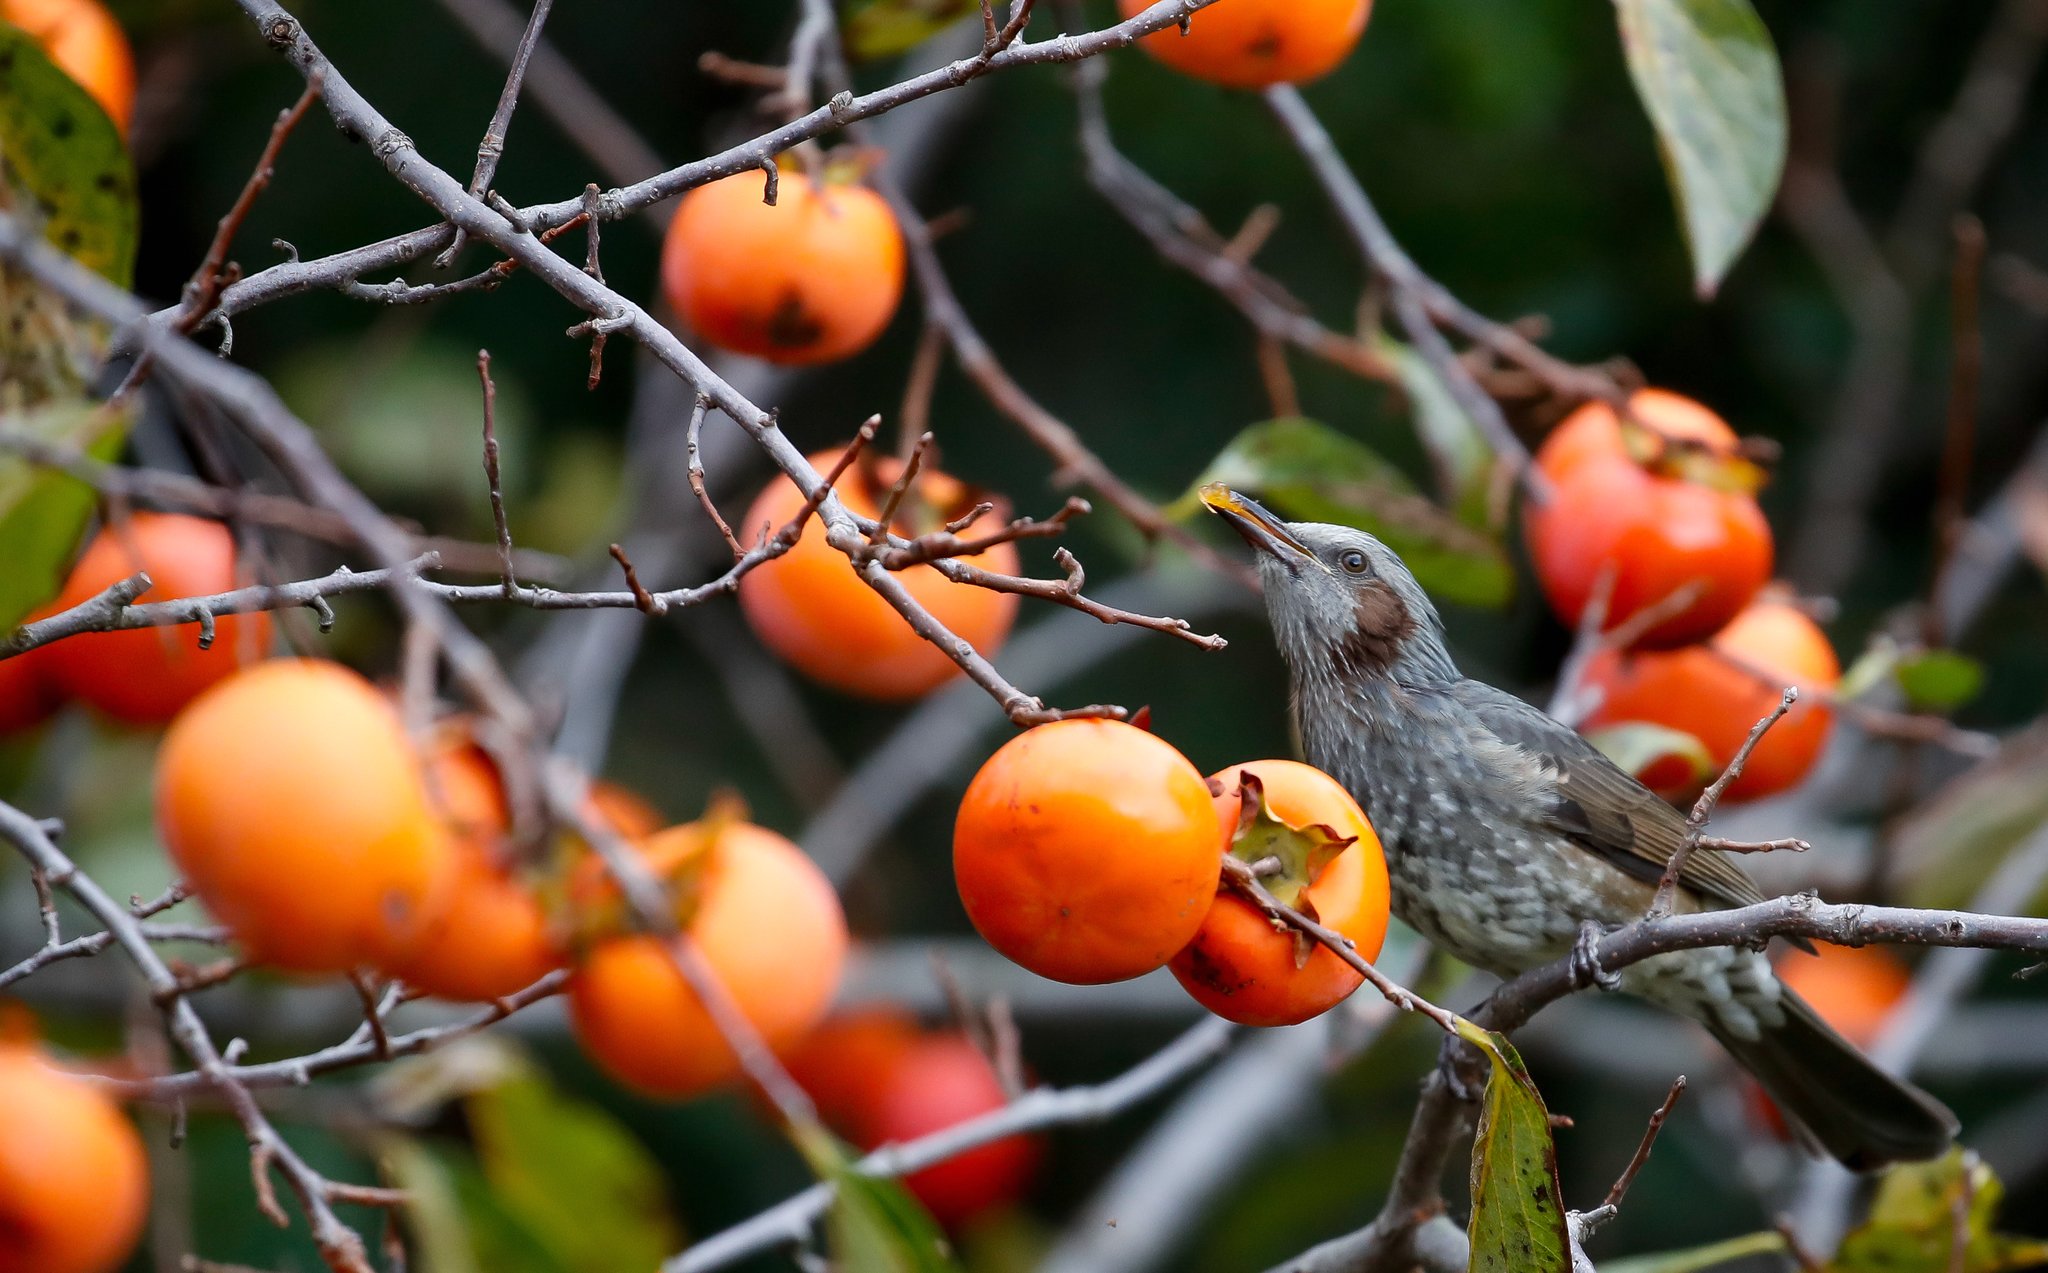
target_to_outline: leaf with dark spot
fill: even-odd
[[[86,91],[53,64],[27,32],[0,21],[0,55],[6,76],[0,83],[0,168],[4,168],[4,191],[0,191],[0,205],[15,211],[25,204],[45,209],[44,235],[52,242],[71,242],[71,255],[118,285],[130,284],[138,223],[132,166],[118,128]]]
[[[1569,1273],[1572,1264],[1549,1115],[1516,1050],[1505,1037],[1459,1019],[1458,1035],[1487,1054],[1492,1066],[1475,1135],[1471,1171],[1472,1213],[1468,1228],[1471,1273]]]

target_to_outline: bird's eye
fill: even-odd
[[[1366,556],[1361,550],[1354,549],[1343,552],[1339,557],[1339,563],[1346,572],[1353,574],[1363,574],[1367,572],[1369,564]]]

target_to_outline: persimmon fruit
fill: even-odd
[[[1816,955],[1788,949],[1776,962],[1775,971],[1782,982],[1806,1001],[1844,1037],[1861,1048],[1874,1043],[1911,984],[1911,971],[1890,949],[1880,946],[1852,947],[1816,942]]]
[[[112,718],[134,724],[159,724],[167,721],[202,692],[265,654],[271,635],[271,615],[261,611],[218,617],[211,647],[199,649],[196,625],[148,627],[73,636],[48,645],[48,673],[59,692],[88,703]],[[75,565],[52,608],[60,611],[82,603],[139,571],[148,572],[153,586],[137,600],[143,603],[215,594],[241,586],[232,536],[222,523],[184,515],[137,512],[120,524],[100,529]]]
[[[856,1126],[874,1104],[874,1091],[881,1078],[901,1054],[916,1043],[924,1033],[914,1015],[893,1006],[865,1005],[832,1015],[804,1036],[781,1057],[787,1071],[812,1101],[822,1122],[841,1134],[857,1140]]]
[[[1261,760],[1226,768],[1209,778],[1224,845],[1236,840],[1252,855],[1267,856],[1277,832],[1295,846],[1347,844],[1298,879],[1267,878],[1267,888],[1351,941],[1364,959],[1375,959],[1383,943],[1389,919],[1389,881],[1382,848],[1367,817],[1341,785],[1320,770],[1291,760]],[[1240,1024],[1262,1026],[1292,1025],[1321,1014],[1353,992],[1364,978],[1329,948],[1308,944],[1236,894],[1219,889],[1197,934],[1171,961],[1172,972],[1189,994],[1211,1012]],[[1255,824],[1241,826],[1249,785],[1256,794]]]
[[[55,1067],[31,1044],[0,1043],[0,1273],[111,1273],[125,1263],[140,1236],[148,1209],[149,1185],[147,1157],[136,1129],[100,1089]]]
[[[1547,500],[1529,502],[1524,521],[1536,576],[1552,609],[1564,623],[1577,625],[1610,566],[1614,575],[1604,627],[1610,630],[1691,585],[1702,589],[1686,608],[1655,623],[1636,643],[1643,648],[1667,648],[1707,638],[1733,618],[1770,577],[1774,554],[1773,535],[1751,491],[1756,469],[1736,452],[1739,441],[1727,425],[1700,404],[1667,392],[1643,389],[1629,400],[1636,420],[1624,422],[1607,403],[1589,403],[1567,418],[1539,449],[1535,463],[1552,484]]]
[[[959,674],[959,666],[937,646],[918,635],[895,609],[856,575],[847,557],[827,543],[824,525],[814,517],[806,522],[794,547],[743,576],[738,593],[743,612],[763,643],[809,678],[846,693],[882,701],[903,701],[923,695]],[[918,564],[892,573],[905,590],[941,624],[986,656],[993,656],[1007,637],[1017,610],[1018,596],[949,580],[931,564]],[[897,512],[894,529],[909,537],[935,530],[971,503],[969,488],[942,473],[923,469]],[[855,514],[876,518],[897,470],[888,461],[870,470],[856,463],[841,475],[834,491]],[[784,526],[803,508],[804,497],[786,475],[771,482],[745,515],[740,528],[746,538]],[[1014,544],[1002,543],[956,560],[996,573],[1016,574],[1020,561]],[[835,451],[810,456],[813,467],[828,473],[840,455]]]
[[[386,970],[417,990],[451,1001],[486,1001],[514,993],[568,962],[566,923],[550,915],[533,874],[521,870],[511,838],[513,816],[497,765],[460,725],[449,725],[436,740],[427,760],[429,798],[450,837],[456,862],[454,880],[417,940]],[[632,841],[659,829],[660,817],[634,792],[601,780],[590,783],[586,812],[620,836]]]
[[[49,669],[49,646],[40,647],[0,661],[0,735],[20,732],[38,725],[56,712],[62,704],[62,695],[53,682]],[[29,615],[23,621],[24,625],[46,617],[51,612],[46,609]]]
[[[316,973],[395,964],[418,939],[452,883],[457,860],[450,835],[436,817],[405,729],[389,701],[364,678],[332,662],[286,659],[246,668],[201,695],[171,724],[157,755],[155,783],[157,825],[173,860],[198,896],[255,960],[289,971]]]
[[[849,942],[843,913],[831,883],[795,845],[772,831],[731,818],[713,817],[659,832],[633,846],[655,875],[683,881],[676,891],[678,920],[723,991],[772,1048],[792,1046],[824,1017],[839,982]],[[704,1093],[740,1073],[738,1058],[658,936],[634,934],[602,938],[584,954],[568,985],[569,1014],[576,1035],[592,1058],[617,1080],[650,1096],[677,1098]]]
[[[1586,664],[1585,683],[1602,697],[1585,723],[1589,729],[1643,720],[1691,734],[1702,742],[1717,773],[1729,763],[1758,721],[1775,709],[1785,685],[1797,685],[1806,695],[1766,733],[1722,798],[1731,801],[1753,800],[1787,790],[1801,782],[1819,759],[1831,731],[1833,712],[1814,692],[1834,689],[1842,672],[1832,645],[1815,622],[1794,604],[1768,598],[1752,604],[1706,643],[1670,651],[1600,651]],[[1682,795],[1700,784],[1681,759],[1665,758],[1653,763],[1641,777],[1653,789]]]
[[[498,770],[484,750],[452,730],[437,741],[427,760],[429,803],[446,830],[454,863],[451,882],[414,941],[384,968],[409,986],[439,998],[460,1001],[487,1001],[511,994],[566,963],[568,955],[532,883],[519,873],[509,841],[511,817]]]
[[[783,1058],[791,1077],[807,1092],[824,1123],[863,1151],[914,1140],[1002,1107],[1008,1100],[992,1064],[963,1034],[956,1030],[925,1031],[910,1014],[890,1006],[865,1006],[833,1016],[806,1037]],[[1020,1134],[981,1146],[903,1178],[903,1183],[943,1225],[957,1227],[988,1211],[1016,1200],[1028,1185],[1042,1152],[1038,1138]]]
[[[1305,83],[1330,73],[1352,52],[1365,26],[1372,7],[1371,0],[1221,0],[1192,15],[1185,33],[1173,26],[1143,38],[1139,45],[1161,62],[1185,74],[1229,88],[1260,88],[1280,83]],[[1120,15],[1127,20],[1148,8],[1151,0],[1119,0]]]
[[[932,1033],[911,1043],[882,1071],[872,1105],[855,1127],[855,1140],[865,1148],[912,1141],[1001,1108],[1009,1101],[992,1065],[963,1033],[950,1031]],[[902,1183],[941,1224],[954,1229],[993,1209],[1016,1201],[1027,1189],[1043,1152],[1039,1139],[1021,1134],[989,1142],[903,1177]]]
[[[999,953],[1041,976],[1070,983],[1095,984],[1134,978],[1167,963],[1198,931],[1216,893],[1220,873],[1217,823],[1206,782],[1185,756],[1168,743],[1132,725],[1108,720],[1068,719],[1037,726],[1010,740],[981,766],[962,799],[954,830],[954,870],[960,896],[972,924]]]
[[[693,189],[683,197],[664,241],[661,270],[667,300],[690,327],[718,347],[784,364],[805,365],[841,360],[867,348],[885,329],[901,301],[905,246],[889,204],[871,189],[827,175],[817,182],[797,170],[779,174],[777,203],[765,204],[762,173],[742,173]]]
[[[99,104],[124,136],[128,131],[135,93],[135,72],[131,47],[119,24],[98,0],[0,0],[0,19],[27,31],[57,67],[84,88]]]

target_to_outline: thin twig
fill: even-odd
[[[512,597],[518,590],[514,569],[513,547],[502,490],[498,440],[495,431],[496,387],[489,370],[491,357],[487,350],[478,350],[477,365],[483,396],[483,461],[501,565],[501,577],[506,598]]]
[[[478,147],[476,163],[467,188],[472,195],[482,194],[490,186],[507,140],[511,118],[516,107],[531,58],[554,0],[536,0],[512,58],[509,71],[492,116]],[[436,268],[446,269],[452,264],[466,242],[459,228],[452,242],[435,261]]]
[[[1671,915],[1680,878],[1692,853],[1700,847],[1705,825],[1725,791],[1742,772],[1755,748],[1768,730],[1780,720],[1800,698],[1798,687],[1786,686],[1776,706],[1754,726],[1720,775],[1701,793],[1686,820],[1687,834],[1670,858],[1659,881],[1648,915],[1653,920]]]
[[[348,979],[362,1006],[365,1026],[378,1059],[388,1061],[391,1057],[391,1043],[376,989],[368,975],[360,971],[351,972]]]
[[[1433,288],[1391,234],[1320,121],[1293,86],[1282,84],[1265,90],[1265,99],[1325,190],[1372,271],[1386,281],[1396,316],[1415,350],[1498,455],[1511,465],[1531,497],[1539,501],[1548,498],[1549,482],[1531,464],[1528,451],[1508,425],[1497,403],[1486,393],[1437,328],[1426,301]]]
[[[1984,353],[1980,308],[1980,298],[1986,239],[1983,224],[1966,213],[1957,217],[1953,229],[1955,252],[1951,289],[1951,334],[1952,360],[1943,447],[1934,512],[1935,558],[1928,589],[1929,598],[1940,596],[1944,577],[1966,526],[1969,479],[1974,457]],[[1930,647],[1941,648],[1946,642],[1939,606],[1929,604],[1923,608],[1923,638]]]
[[[1274,918],[1315,940],[1356,971],[1384,997],[1402,1011],[1416,1012],[1427,1017],[1448,1033],[1456,1035],[1458,1017],[1389,979],[1360,954],[1351,940],[1299,911],[1280,902],[1266,888],[1250,865],[1227,853],[1221,859],[1223,882]]]
[[[638,577],[637,571],[621,544],[614,543],[609,546],[609,553],[621,569],[637,609],[651,617],[657,617],[666,612],[666,605],[648,592]]]
[[[318,76],[309,78],[295,103],[279,114],[255,166],[231,208],[217,223],[216,230],[202,261],[182,291],[179,330],[188,333],[196,330],[214,305],[224,284],[228,250],[254,205],[273,179],[283,145],[318,97],[320,88]]]
[[[747,551],[718,509],[708,493],[700,446],[700,434],[710,404],[708,399],[700,394],[695,398],[686,433],[687,471],[689,483],[699,503],[730,549],[735,560],[745,557]]]
[[[1627,1166],[1612,1186],[1602,1204],[1606,1209],[1618,1209],[1635,1179],[1648,1161],[1658,1136],[1678,1100],[1687,1088],[1687,1080],[1683,1074],[1674,1079],[1665,1099],[1651,1116],[1636,1150]]]

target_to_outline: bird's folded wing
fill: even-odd
[[[1688,833],[1684,819],[1668,804],[1612,762],[1582,736],[1530,704],[1484,683],[1467,680],[1456,691],[1485,727],[1505,743],[1520,749],[1557,774],[1548,807],[1539,811],[1555,830],[1636,878],[1655,883]],[[1739,907],[1765,900],[1753,882],[1732,860],[1718,852],[1700,851],[1688,857],[1679,882],[1713,907]]]

